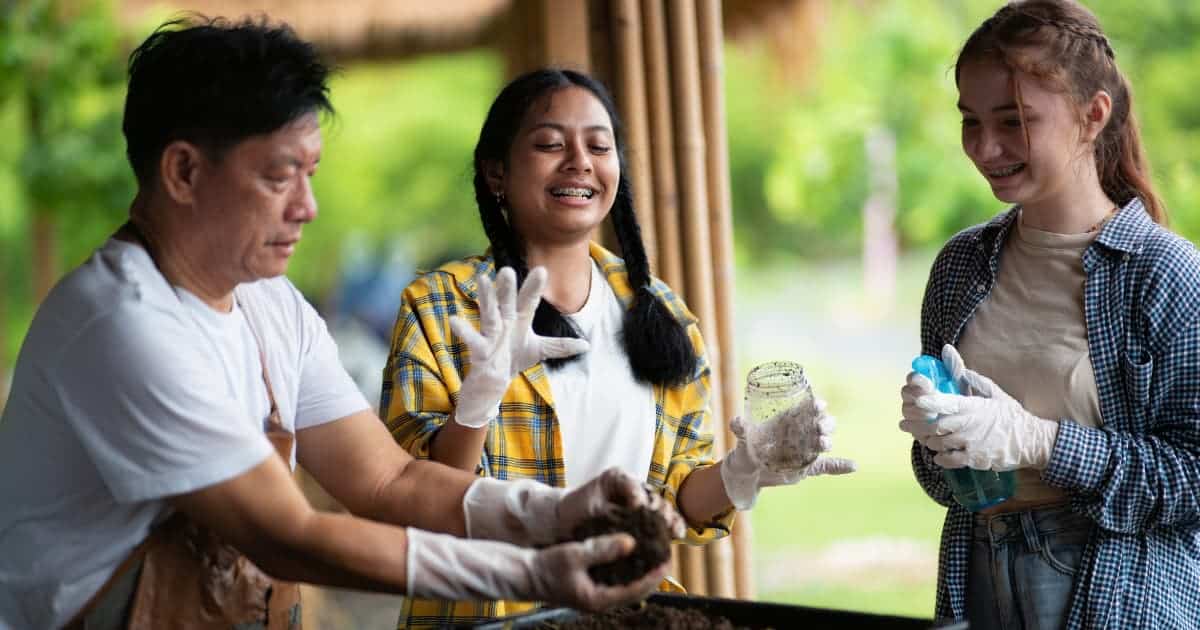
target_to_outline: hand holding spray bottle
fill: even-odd
[[[1010,498],[1015,490],[1015,475],[1012,471],[1002,472],[964,468],[944,469],[943,473],[956,501],[969,511],[977,512],[1000,503]],[[912,361],[912,370],[930,380],[937,391],[949,394],[961,394],[957,384],[941,360],[930,355],[921,355]]]

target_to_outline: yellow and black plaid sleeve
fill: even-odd
[[[660,430],[667,434],[659,437],[651,467],[651,477],[662,474],[663,492],[665,498],[677,506],[677,493],[684,480],[697,468],[713,465],[713,425],[710,394],[711,367],[699,328],[692,316],[692,323],[688,325],[687,331],[699,361],[694,377],[684,385],[667,389],[662,397]],[[728,535],[736,512],[731,508],[700,528],[688,527],[686,541],[693,544],[704,544]],[[665,298],[671,310],[691,316],[676,295],[668,290],[659,299]]]
[[[461,386],[461,366],[463,346],[452,342],[449,327],[449,316],[458,315],[468,319],[477,318],[478,314],[473,304],[466,305],[453,275],[442,271],[436,271],[421,276],[405,289],[400,310],[393,331],[390,351],[384,374],[380,403],[381,415],[396,441],[416,457],[428,458],[431,438],[444,424],[452,410],[454,397]]]

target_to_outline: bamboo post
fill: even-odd
[[[612,0],[590,0],[585,3],[588,35],[588,46],[589,74],[609,87],[610,91],[614,90],[614,74],[616,34],[612,21]]]
[[[643,44],[645,53],[647,100],[649,107],[649,127],[650,150],[647,155],[652,168],[654,200],[653,206],[658,248],[658,276],[687,299],[683,280],[682,259],[679,245],[678,196],[674,163],[675,159],[672,141],[671,101],[666,40],[667,34],[662,0],[645,0],[642,4]]]
[[[612,0],[610,22],[614,40],[613,86],[624,123],[626,164],[633,187],[635,208],[652,272],[658,273],[658,245],[654,206],[653,183],[650,167],[650,135],[647,109],[646,78],[642,41],[642,22],[637,0]]]
[[[728,432],[728,420],[739,413],[740,375],[736,365],[734,327],[734,261],[731,190],[724,94],[723,30],[720,0],[701,0],[697,3],[702,97],[708,151],[706,160],[711,238],[713,278],[720,355],[714,362],[721,375],[723,402],[723,429],[727,451],[734,439]],[[731,534],[733,550],[733,572],[737,598],[748,599],[754,598],[750,513],[740,513]]]
[[[708,148],[705,132],[701,91],[699,45],[696,8],[693,0],[670,0],[668,7],[671,52],[673,99],[675,107],[675,138],[681,197],[681,213],[683,228],[689,305],[699,318],[703,335],[708,342],[709,356],[713,366],[711,400],[715,422],[714,433],[716,454],[723,454],[724,434],[723,378],[720,370],[722,342],[717,322],[709,220],[708,173],[707,163]],[[707,590],[710,595],[728,597],[735,595],[731,540],[720,540],[706,546]]]
[[[657,225],[659,276],[687,300],[688,296],[683,270],[679,220],[679,194],[677,186],[674,147],[669,62],[667,44],[669,33],[667,28],[663,0],[646,0],[642,3],[643,41],[646,57],[646,82],[650,115],[651,163],[653,172],[655,217]],[[702,548],[681,544],[678,548],[678,574],[684,586],[693,594],[702,595],[707,594],[706,570]]]
[[[589,10],[587,2],[561,2],[557,0],[531,0],[536,4],[544,53],[541,60],[543,65],[567,68],[587,73],[591,72],[589,36]]]
[[[537,8],[533,2],[516,2],[510,8],[504,17],[504,26],[501,30],[503,43],[502,49],[505,60],[506,81],[537,65],[542,52],[540,44],[540,22],[534,9]]]

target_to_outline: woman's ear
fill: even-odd
[[[490,160],[485,163],[485,174],[490,191],[495,195],[504,193],[504,167],[503,162],[496,160]]]
[[[1083,139],[1087,142],[1094,142],[1102,132],[1108,123],[1112,113],[1112,99],[1107,91],[1098,90],[1084,107],[1084,120]]]

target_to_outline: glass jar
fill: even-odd
[[[761,364],[752,369],[747,378],[744,403],[744,420],[761,426],[749,436],[751,448],[757,460],[774,472],[792,472],[809,465],[816,459],[818,453],[806,452],[809,448],[805,438],[812,434],[812,427],[806,427],[791,418],[781,418],[780,413],[806,403],[811,403],[813,396],[810,385],[800,364],[789,361],[775,361]]]

